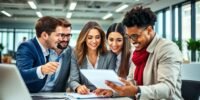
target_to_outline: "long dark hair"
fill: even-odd
[[[129,41],[125,35],[126,34],[125,30],[125,26],[121,23],[115,23],[111,25],[108,29],[106,35],[106,39],[108,39],[109,34],[113,32],[117,32],[121,34],[123,38],[123,44],[121,52],[121,60],[118,72],[119,76],[122,77],[126,78],[127,74],[128,75],[130,64],[129,66],[130,51],[130,46],[131,48],[130,43]]]

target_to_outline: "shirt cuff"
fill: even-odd
[[[42,79],[46,76],[44,75],[43,75],[41,70],[41,66],[37,67],[37,75],[39,79]]]

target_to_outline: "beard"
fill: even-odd
[[[62,42],[58,43],[57,47],[58,49],[62,49],[62,50],[67,48],[69,43],[69,41],[60,41]],[[64,46],[60,43],[62,43],[65,42],[67,44]]]

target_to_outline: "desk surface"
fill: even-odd
[[[33,99],[34,100],[77,100],[66,95],[66,94],[67,93],[32,93],[31,95]],[[133,100],[131,98],[127,97],[116,97],[114,98],[96,98],[95,99],[93,98],[89,100]],[[85,98],[84,100],[86,100]]]
[[[183,64],[183,67],[182,65],[181,70],[182,80],[189,80],[200,81],[200,76],[199,78],[200,74],[200,71],[199,73],[200,69],[200,63],[191,63],[189,64]]]

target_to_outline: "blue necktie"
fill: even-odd
[[[49,62],[49,55],[45,56],[46,58],[46,63]]]
[[[63,55],[61,55],[57,57],[55,61],[58,62],[59,62],[59,61],[62,56]]]
[[[51,81],[53,81],[55,77],[55,74],[56,72],[52,74],[50,80]],[[59,62],[59,61],[62,56],[63,55],[61,55],[57,57],[55,61],[58,62]]]

